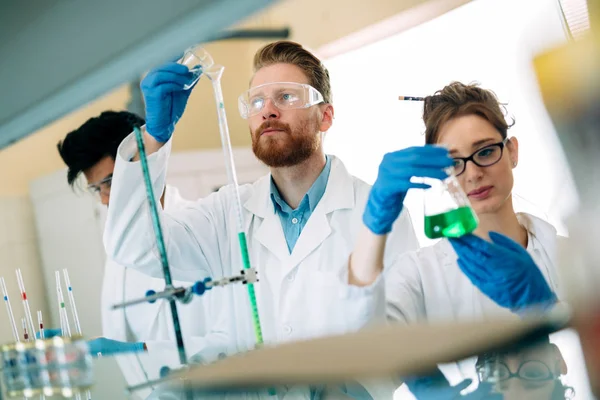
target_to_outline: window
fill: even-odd
[[[541,100],[531,62],[534,55],[566,41],[557,0],[478,0],[467,4],[421,26],[325,61],[331,75],[335,109],[335,122],[325,141],[326,152],[341,157],[351,173],[370,183],[374,182],[383,153],[424,143],[424,126],[421,119],[422,103],[397,101],[398,95],[421,96],[430,94],[454,80],[465,82],[477,81],[485,88],[492,89],[507,106],[509,116],[516,118],[516,125],[509,131],[509,135],[518,137],[520,145],[520,163],[515,172],[515,208],[519,211],[527,211],[546,219],[555,225],[561,234],[567,233],[559,218],[574,206],[576,198],[568,167],[551,123]],[[421,192],[413,191],[406,200],[421,244],[431,243],[423,234],[423,210]]]
[[[588,31],[590,27],[589,15],[586,0],[558,0],[566,30],[566,34],[573,39],[578,39]]]

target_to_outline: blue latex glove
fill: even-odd
[[[458,263],[461,269],[474,285],[495,302],[499,305],[521,315],[531,308],[545,308],[553,305],[557,300],[556,296],[550,288],[538,267],[525,248],[504,235],[494,232],[489,232],[491,243],[471,234],[458,238],[451,238],[450,242],[458,256]]]
[[[461,391],[468,387],[472,383],[472,379],[467,379],[452,387],[438,368],[435,373],[429,376],[414,378],[403,379],[406,384],[417,400],[452,400],[456,399],[475,400],[500,400],[504,397],[499,393],[491,393],[492,385],[488,383],[480,383],[476,390],[465,395],[461,395]]]
[[[414,188],[425,189],[431,187],[427,184],[410,182],[412,177],[423,177],[439,179],[445,179],[447,175],[444,169],[453,165],[453,161],[449,156],[448,150],[442,147],[428,145],[419,147],[413,147],[398,151],[389,153],[385,155],[379,167],[378,177],[371,190],[363,217],[364,224],[375,234],[388,234],[394,222],[398,217],[403,207],[403,202],[409,189]]]
[[[144,343],[138,342],[134,343],[128,342],[122,342],[101,337],[88,341],[90,355],[97,356],[99,352],[102,355],[111,355],[132,352],[140,352],[144,351]],[[44,337],[47,339],[57,336],[62,336],[62,332],[61,329],[44,329]],[[35,337],[40,338],[39,332],[37,332]]]
[[[146,120],[146,131],[159,142],[167,142],[170,138],[174,130],[176,124],[183,114],[190,94],[192,89],[184,90],[184,85],[188,84],[195,78],[186,66],[173,62],[166,64],[151,71],[142,81],[140,86],[145,100]]]
[[[57,329],[47,328],[48,329],[44,329],[44,337],[45,339],[49,339],[56,336],[62,336],[62,332],[61,329]],[[36,338],[39,339],[40,339],[40,331],[36,332]]]
[[[131,342],[122,342],[102,337],[88,341],[88,345],[92,356],[97,356],[99,352],[102,355],[112,355],[124,353],[135,353],[144,351],[144,343],[138,342],[133,343]]]

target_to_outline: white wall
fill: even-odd
[[[20,335],[22,335],[21,318],[25,315],[17,282],[15,270],[20,268],[22,273],[28,299],[35,324],[37,325],[36,311],[41,310],[45,319],[49,318],[44,283],[41,274],[39,253],[37,247],[37,241],[31,202],[26,196],[0,198],[0,276],[4,277],[16,322]],[[1,304],[0,313],[0,344],[14,342],[5,305]]]
[[[42,263],[40,273],[44,278],[52,318],[46,321],[46,327],[60,327],[58,313],[55,271],[60,271],[62,280],[62,270],[66,268],[69,272],[83,333],[87,336],[98,336],[102,334],[99,315],[100,305],[100,293],[105,257],[100,228],[99,214],[96,210],[94,199],[81,190],[79,194],[71,190],[66,181],[66,170],[61,170],[34,181],[29,188],[35,212],[35,220]],[[66,297],[66,289],[63,284],[63,291]],[[71,329],[75,328],[71,323]]]
[[[575,197],[569,174],[553,128],[541,101],[531,63],[532,55],[548,47],[564,41],[565,37],[554,0],[478,0],[401,34],[325,61],[331,75],[336,116],[333,128],[329,131],[326,143],[327,151],[341,156],[350,172],[371,183],[375,180],[378,166],[384,153],[424,143],[421,102],[400,102],[398,95],[426,96],[455,80],[466,82],[478,81],[486,88],[494,90],[502,102],[508,103],[508,113],[516,118],[516,124],[508,133],[519,138],[520,144],[520,161],[515,173],[515,206],[518,210],[529,211],[548,219],[565,235],[565,230],[560,221],[562,210],[573,206]],[[421,194],[413,191],[406,199],[422,244],[431,243],[423,234],[423,218]]]

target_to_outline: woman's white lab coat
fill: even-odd
[[[306,224],[290,255],[279,219],[270,197],[270,176],[266,176],[251,184],[240,186],[240,193],[251,262],[257,268],[260,282],[255,285],[264,340],[266,344],[304,339],[352,331],[377,318],[384,319],[385,312],[382,279],[365,288],[347,285],[348,258],[355,244],[370,186],[349,174],[340,160],[332,156],[331,172],[325,192]],[[174,278],[186,280],[196,280],[208,277],[217,278],[239,274],[243,265],[237,237],[235,195],[230,185],[183,210],[160,215]],[[131,135],[120,146],[113,178],[111,201],[104,238],[108,255],[122,264],[155,276],[162,275],[146,205],[145,192],[139,163],[127,162],[135,152],[135,140]],[[204,349],[198,356],[202,361],[211,361],[219,357],[253,349],[255,340],[247,288],[241,285],[231,285],[224,288],[216,288],[204,295],[213,297],[211,309],[211,331],[207,334]],[[403,212],[388,240],[388,252],[384,261],[389,265],[392,256],[419,247],[408,214]],[[171,142],[148,158],[155,192],[159,193],[164,183]]]
[[[500,307],[473,285],[457,264],[457,256],[450,243],[444,239],[431,246],[407,253],[396,259],[392,266],[384,272],[386,292],[387,314],[389,320],[405,323],[424,322],[442,322],[480,320],[498,316],[515,317],[508,309]],[[557,233],[553,226],[537,217],[520,212],[517,216],[520,224],[528,230],[528,251],[538,266],[550,286],[560,299],[557,265]],[[450,367],[443,368],[444,373],[454,375],[458,372],[460,378],[472,377],[473,368],[470,362],[459,366],[460,370],[452,372]]]
[[[177,367],[179,362],[170,308],[166,301],[158,301],[152,304],[145,303],[125,309],[115,310],[110,309],[114,304],[143,297],[148,290],[162,291],[165,286],[164,279],[154,278],[130,268],[126,268],[107,258],[104,274],[101,298],[102,310],[102,324],[103,336],[114,340],[146,343],[148,351],[140,354],[126,354],[117,356],[116,359],[129,386],[131,386],[159,378],[159,372],[162,366]],[[191,346],[194,337],[202,337],[206,332],[205,310],[206,302],[195,298],[189,305],[177,304],[185,344]],[[183,208],[190,202],[182,198],[176,188],[166,185],[164,202],[165,210],[174,210]],[[174,281],[175,286],[190,286],[189,282]],[[143,399],[149,395],[149,390],[136,393]]]

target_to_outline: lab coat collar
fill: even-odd
[[[558,255],[558,241],[557,230],[550,223],[532,215],[518,212],[517,217],[522,225],[528,230],[530,237],[531,247],[540,259],[542,264],[544,264],[547,276],[550,286],[556,293],[559,299],[563,297],[562,288],[560,284],[557,265]]]
[[[331,158],[326,155],[326,162],[325,166],[313,184],[303,198],[296,210],[305,210],[307,206],[311,213],[313,212],[323,195],[325,191],[331,168]],[[270,187],[271,193],[271,197],[273,204],[274,212],[283,212],[286,214],[290,214],[293,210],[283,199],[273,179],[271,178],[271,183]]]
[[[517,218],[519,222],[528,232],[530,236],[534,239],[531,244],[533,250],[540,250],[548,252],[549,249],[556,249],[557,232],[553,225],[548,222],[530,214],[524,213],[517,213]]]
[[[320,208],[322,213],[327,214],[340,209],[350,209],[354,207],[355,202],[352,176],[348,172],[341,160],[334,156],[328,155],[331,159],[331,170],[325,191],[315,210]],[[244,204],[245,208],[257,217],[264,218],[269,214],[273,214],[273,204],[270,195],[271,174],[261,178],[253,184],[254,188],[250,197]]]
[[[332,232],[327,215],[337,210],[353,208],[355,204],[354,187],[353,179],[339,159],[331,155],[331,169],[325,192],[305,226],[291,254],[289,252],[285,239],[279,216],[273,212],[273,204],[270,197],[270,189],[271,175],[262,178],[254,184],[254,189],[249,199],[245,202],[244,207],[257,217],[262,219],[256,233],[256,239],[264,246],[273,253],[290,268],[297,265],[320,245]]]
[[[169,210],[181,203],[186,202],[185,201],[180,194],[179,190],[175,187],[167,184],[165,188],[165,192],[164,207],[165,210]]]

